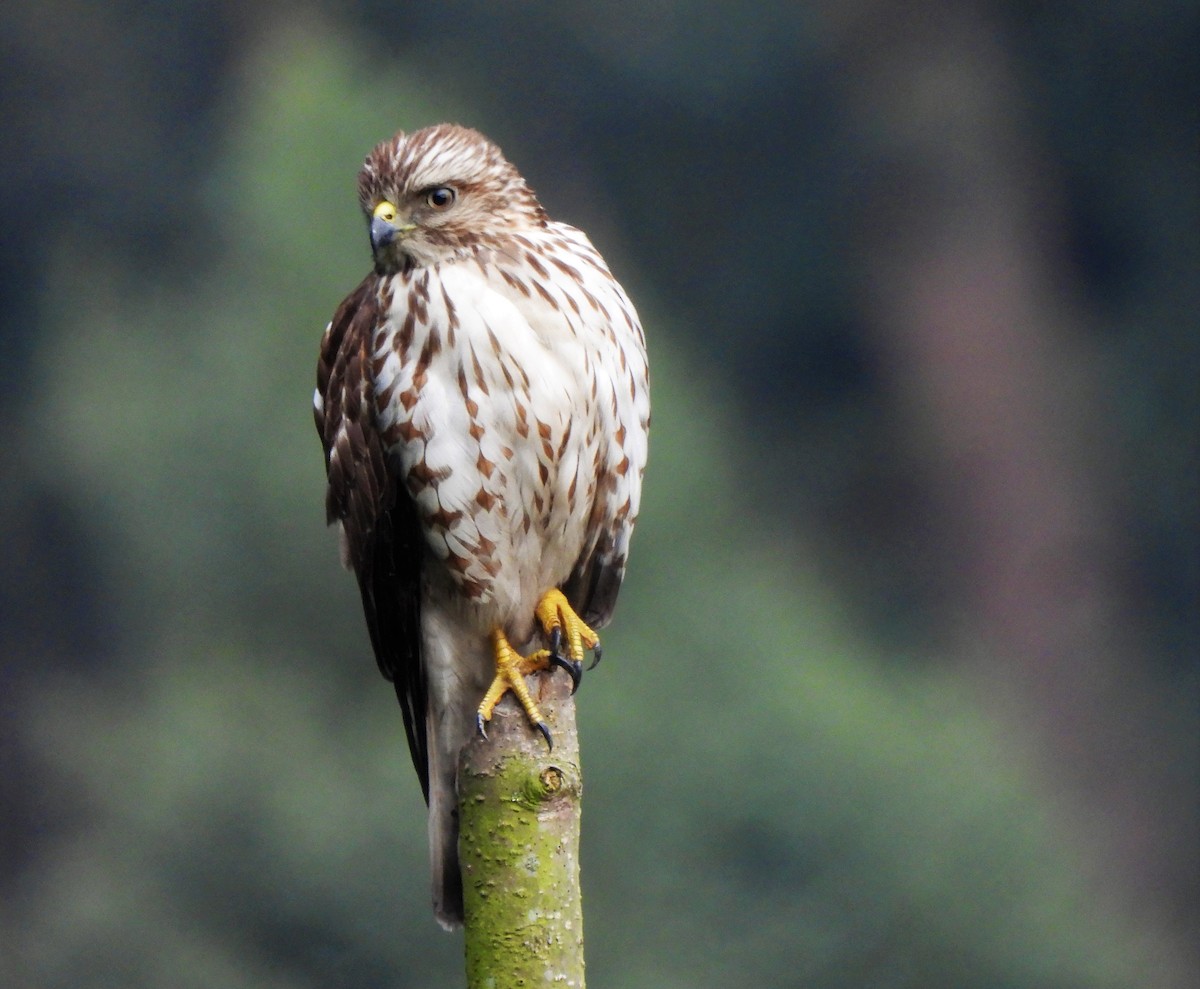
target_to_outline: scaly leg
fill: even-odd
[[[573,693],[577,690],[583,673],[583,662],[585,648],[593,651],[593,661],[589,669],[593,668],[600,660],[602,654],[598,635],[575,612],[561,591],[553,589],[544,594],[536,608],[536,615],[550,639],[550,651],[549,662],[566,670],[573,680]],[[563,656],[561,652],[564,635],[568,646],[568,656]]]
[[[568,672],[573,682],[573,693],[578,687],[583,671],[582,663],[585,648],[594,652],[593,668],[600,659],[601,653],[598,635],[577,615],[561,592],[555,589],[545,592],[534,611],[551,643],[550,650],[539,650],[526,658],[518,654],[509,643],[502,629],[493,630],[491,638],[497,674],[479,706],[476,719],[478,731],[486,738],[486,724],[491,718],[496,705],[509,690],[516,696],[531,723],[543,736],[551,749],[553,744],[550,731],[523,678],[531,672],[559,666]],[[568,654],[564,656],[561,651],[565,636]]]
[[[510,645],[502,629],[497,628],[491,634],[496,670],[496,676],[487,691],[478,709],[476,722],[479,733],[486,738],[486,723],[491,719],[495,706],[509,690],[516,696],[531,723],[543,736],[551,749],[553,744],[550,731],[528,689],[524,676],[535,671],[548,669],[550,665],[550,650],[540,650],[527,657],[520,656]]]

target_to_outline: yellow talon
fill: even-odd
[[[599,636],[575,612],[561,591],[552,588],[543,595],[536,608],[536,615],[553,644],[557,638],[565,637],[570,659],[582,665],[585,649],[595,650],[597,662],[599,657]],[[551,653],[557,652],[552,645]]]
[[[549,729],[529,690],[524,678],[527,674],[548,668],[550,664],[550,651],[540,650],[527,657],[523,657],[512,648],[502,630],[497,628],[491,634],[496,670],[496,675],[477,711],[477,729],[486,738],[486,724],[491,718],[496,706],[505,693],[511,691],[520,703],[532,725],[540,732],[552,748],[552,740]]]
[[[560,590],[552,589],[544,594],[535,609],[536,617],[551,640],[551,648],[537,651],[525,658],[512,648],[501,628],[490,633],[497,673],[477,710],[477,729],[486,738],[486,725],[502,697],[510,691],[516,696],[531,723],[552,747],[551,734],[537,705],[530,693],[524,677],[532,672],[544,670],[556,665],[564,668],[572,678],[573,692],[579,685],[585,648],[594,652],[593,667],[601,655],[598,635],[578,616]],[[559,651],[565,637],[569,657],[563,657]]]

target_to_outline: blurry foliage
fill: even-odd
[[[1170,0],[1153,5],[1071,3],[1015,6],[1008,12],[1030,92],[1030,115],[1061,173],[1065,212],[1065,244],[1075,277],[1092,305],[1088,327],[1101,342],[1106,404],[1095,424],[1105,451],[1116,447],[1123,470],[1114,496],[1131,541],[1130,579],[1137,603],[1135,619],[1152,653],[1190,675],[1185,685],[1194,700],[1200,644],[1200,457],[1196,431],[1200,418],[1200,335],[1197,331],[1200,304],[1200,160],[1195,146],[1200,127],[1200,103],[1188,96],[1200,90],[1200,19],[1196,5]]]
[[[438,930],[428,908],[424,815],[391,692],[374,671],[351,577],[337,570],[334,537],[323,530],[321,457],[307,409],[322,319],[366,270],[367,250],[352,183],[368,144],[400,126],[459,115],[455,105],[316,29],[269,44],[249,69],[220,163],[202,197],[221,246],[189,283],[152,284],[108,251],[98,230],[65,240],[50,280],[50,319],[38,360],[41,484],[95,525],[124,627],[115,631],[121,657],[108,673],[64,670],[30,685],[16,728],[43,788],[38,839],[4,899],[6,986],[302,987],[460,984],[460,941]],[[647,494],[629,578],[600,670],[589,675],[579,698],[586,780],[583,877],[589,966],[595,985],[676,987],[699,985],[1118,987],[1155,984],[1145,933],[1105,909],[1071,845],[1023,774],[1020,758],[945,674],[884,672],[810,573],[798,571],[792,535],[768,542],[738,495],[723,392],[671,345],[652,297],[641,298],[654,364],[655,416]],[[618,274],[628,266],[600,240]]]

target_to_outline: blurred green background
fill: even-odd
[[[393,131],[448,119],[477,126],[504,147],[554,214],[587,230],[638,303],[650,339],[655,410],[645,505],[605,661],[579,695],[586,786],[582,876],[592,986],[1182,988],[1200,961],[1200,575],[1198,426],[1200,12],[1192,3],[705,2],[149,3],[49,1],[0,11],[1,407],[11,444],[0,492],[0,837],[0,985],[16,987],[421,987],[462,985],[461,937],[442,934],[429,913],[423,808],[392,693],[374,669],[354,587],[323,524],[323,466],[309,411],[316,349],[325,321],[369,264],[353,183],[365,152]]]

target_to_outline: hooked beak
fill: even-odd
[[[401,224],[397,222],[398,216],[397,208],[391,202],[384,200],[375,207],[370,223],[370,238],[373,250],[377,252],[416,228],[415,224]]]

